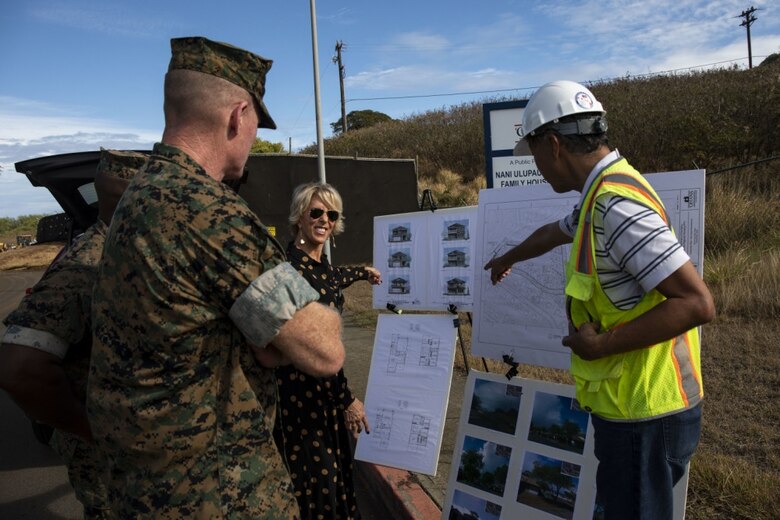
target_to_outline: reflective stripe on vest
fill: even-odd
[[[632,176],[620,173],[604,173],[595,187],[590,190],[591,197],[588,199],[583,232],[578,249],[577,255],[578,259],[577,271],[584,274],[593,274],[593,263],[591,254],[592,242],[591,223],[593,206],[595,201],[595,195],[602,187],[619,186],[635,190],[644,197],[652,202],[651,208],[662,217],[663,221],[671,228],[666,210],[654,191],[650,191]]]

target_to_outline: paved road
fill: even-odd
[[[4,391],[0,391],[0,519],[31,519],[36,520],[77,519],[82,517],[82,509],[69,484],[66,470],[59,458],[51,449],[37,442],[33,436],[29,421]],[[43,271],[1,271],[0,276],[0,322],[17,307],[24,294],[25,289],[35,284],[42,275]],[[363,398],[373,342],[373,332],[362,329],[350,328],[345,331],[355,354],[347,370],[353,374],[354,381],[361,389],[359,395]],[[383,520],[388,518],[382,504],[373,499],[362,480],[356,483],[359,503],[364,520]],[[5,330],[5,326],[0,323],[0,336]]]

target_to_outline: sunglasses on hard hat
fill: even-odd
[[[327,214],[328,219],[332,222],[338,221],[340,217],[340,213],[335,210],[330,210],[326,211],[320,208],[312,208],[309,213],[309,216],[313,219],[319,219],[323,214]]]

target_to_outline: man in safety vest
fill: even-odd
[[[486,264],[494,284],[506,278],[513,264],[533,258],[568,242],[573,246],[566,268],[566,308],[571,332],[561,342],[572,350],[571,372],[576,382],[576,398],[581,408],[590,413],[595,433],[595,453],[598,460],[597,491],[607,519],[672,518],[674,485],[681,479],[700,438],[703,389],[700,368],[700,346],[697,327],[714,319],[715,310],[711,294],[675,236],[660,198],[641,175],[608,144],[605,110],[588,89],[571,81],[555,81],[542,86],[530,99],[521,118],[523,137],[515,149],[515,155],[533,155],[540,172],[556,192],[579,191],[582,197],[570,215],[539,228],[522,243]]]

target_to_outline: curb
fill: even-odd
[[[437,520],[442,518],[442,512],[431,498],[408,471],[356,460],[355,462],[358,475],[364,481],[372,499],[383,505],[389,518],[404,520]]]

